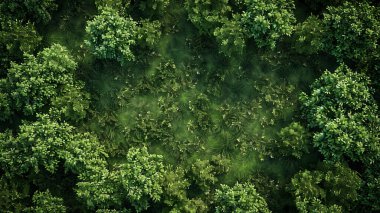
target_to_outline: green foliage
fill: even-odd
[[[127,193],[128,198],[137,211],[145,210],[148,206],[148,202],[150,199],[154,201],[159,201],[163,192],[162,185],[164,178],[163,176],[164,172],[164,167],[162,163],[162,156],[151,154],[149,154],[146,147],[140,149],[138,148],[131,148],[128,152],[126,161],[127,162],[118,166],[116,173],[123,181],[121,183],[123,188]]]
[[[52,196],[48,189],[47,191],[43,192],[38,192],[40,191],[35,192],[32,199],[33,201],[34,206],[30,209],[31,212],[40,213],[51,212],[64,213],[66,212],[66,208],[63,204],[63,199],[61,198],[56,197]]]
[[[149,47],[153,47],[160,42],[159,41],[159,40],[161,36],[161,23],[158,21],[141,20],[139,23],[140,26],[139,27],[137,30],[138,38],[139,45],[143,46],[146,45]]]
[[[163,182],[163,188],[164,192],[163,197],[163,202],[169,206],[173,206],[178,205],[178,203],[186,202],[187,200],[187,194],[186,190],[188,189],[190,185],[189,181],[185,178],[185,172],[182,168],[178,168],[175,170],[168,170],[164,175],[165,180]]]
[[[0,209],[4,212],[10,213],[13,212],[20,212],[25,209],[26,205],[24,201],[29,197],[29,186],[25,184],[25,182],[24,181],[20,181],[20,179],[16,179],[12,178],[12,179],[2,176],[0,179]]]
[[[280,153],[284,156],[292,156],[297,158],[300,159],[304,154],[309,153],[309,147],[308,149],[309,143],[308,136],[309,136],[307,131],[301,124],[297,122],[293,122],[288,126],[284,128],[282,128],[279,134],[280,138],[280,142],[277,147],[278,148]]]
[[[242,184],[237,183],[232,187],[222,184],[220,189],[216,189],[214,197],[214,205],[216,206],[215,211],[217,213],[231,213],[229,212],[238,213],[257,213],[261,212],[266,213],[272,212],[268,208],[267,204],[264,198],[261,197],[257,192],[253,184],[248,183]]]
[[[208,207],[205,202],[200,199],[192,199],[188,200],[181,205],[177,205],[169,211],[171,212],[169,213],[193,213],[195,212],[204,213],[208,212]]]
[[[22,58],[23,52],[32,53],[39,44],[41,40],[41,38],[37,33],[33,24],[29,22],[25,24],[18,20],[8,19],[0,15],[0,69],[5,69],[9,68],[11,61],[20,61]]]
[[[343,2],[350,1],[352,0],[305,0],[305,2],[311,9],[315,10],[319,10],[324,9],[328,6],[336,6],[341,5]]]
[[[380,199],[379,201],[380,193],[380,177],[378,176],[371,175],[368,177],[366,177],[367,180],[362,188],[362,192],[361,194],[360,201],[362,205],[367,207],[369,212],[370,211],[374,211],[375,212],[380,210]]]
[[[225,15],[230,14],[231,8],[228,4],[228,0],[215,0],[217,1],[209,0],[187,0],[185,3],[185,7],[188,13],[188,16],[191,22],[199,29],[200,33],[207,34],[212,34],[216,26],[220,25],[228,17]]]
[[[344,212],[343,210],[348,211],[355,206],[355,203],[358,199],[358,191],[361,186],[361,180],[357,173],[346,166],[341,164],[323,164],[320,170],[310,171],[306,170],[298,173],[291,179],[291,186],[292,192],[296,200],[297,209],[301,212]]]
[[[146,18],[157,18],[163,16],[167,12],[166,10],[170,3],[170,0],[151,0],[139,1],[135,2],[130,0],[95,0],[95,3],[97,7],[101,10],[106,7],[109,7],[114,9],[118,11],[122,14],[133,14],[135,13]]]
[[[35,57],[31,55],[25,55],[25,63],[19,64],[13,63],[9,70],[7,82],[10,95],[11,103],[15,109],[27,115],[34,115],[45,112],[48,108],[52,107],[55,112],[61,115],[64,119],[73,120],[77,120],[84,117],[86,109],[88,108],[88,95],[83,92],[83,84],[76,82],[74,78],[74,74],[77,64],[69,53],[67,49],[60,45],[56,44],[48,48],[46,48]]]
[[[323,39],[324,39],[326,32],[323,24],[316,16],[312,15],[311,15],[303,22],[296,25],[294,33],[295,41],[295,46],[296,50],[300,53],[307,54],[313,54],[318,52],[322,50],[323,49],[325,44]]]
[[[268,47],[272,49],[275,48],[277,42],[284,36],[290,36],[294,29],[295,18],[293,12],[295,7],[293,1],[283,0],[246,0],[247,10],[243,12],[241,20],[243,27],[247,32],[247,36],[255,38],[256,44],[260,47]]]
[[[11,114],[11,105],[10,98],[6,91],[7,91],[6,87],[6,83],[5,79],[0,79],[0,113],[1,111],[0,117],[0,121],[8,120]]]
[[[205,192],[208,192],[211,188],[213,186],[218,182],[218,176],[219,176],[228,172],[229,160],[222,157],[223,156],[217,155],[219,156],[214,156],[209,160],[203,160],[197,159],[193,165],[191,167],[192,178],[197,185]]]
[[[138,7],[142,12],[143,10],[144,15],[148,17],[157,16],[163,16],[167,12],[166,10],[170,3],[170,0],[148,0],[144,1],[140,1],[138,5]]]
[[[104,155],[106,156],[96,138],[89,134],[75,133],[74,128],[66,123],[59,123],[50,119],[48,115],[39,115],[37,121],[32,123],[25,123],[21,125],[17,137],[14,137],[8,132],[0,134],[1,143],[0,144],[0,160],[1,168],[9,175],[37,174],[41,172],[46,171],[52,174],[58,172],[59,164],[63,163],[66,171],[71,171],[77,174],[93,171],[97,171],[99,167],[105,167]]]
[[[232,57],[230,56],[237,55],[242,55],[246,45],[246,35],[245,31],[241,28],[239,21],[239,16],[236,15],[231,21],[225,21],[225,22],[222,26],[215,29],[214,33],[213,33],[216,39],[220,46],[220,51],[226,55]]]
[[[347,157],[354,161],[360,161],[368,165],[372,164],[380,157],[379,134],[379,126],[380,120],[378,116],[378,111],[377,106],[371,94],[368,78],[362,74],[353,73],[346,65],[340,65],[334,73],[325,70],[322,76],[313,83],[311,95],[302,94],[300,99],[303,104],[308,122],[309,127],[316,131],[313,138],[314,146],[317,147],[326,160],[333,161],[340,161]]]
[[[326,72],[312,86],[310,95],[303,94],[298,102],[298,94],[321,70],[337,66],[333,56],[358,70],[367,72],[375,84],[378,67],[379,15],[377,2],[344,0],[317,0],[313,2],[321,8],[310,8],[310,0],[294,1],[278,0],[191,0],[181,1],[159,0],[97,0],[93,1],[3,0],[0,4],[0,70],[0,116],[0,212],[169,212],[173,213],[240,212],[291,212],[298,210],[304,212],[364,212],[379,211],[379,143],[380,121],[376,104],[377,94],[367,87],[372,83],[363,75],[354,73],[343,65],[334,72]],[[53,45],[34,56],[42,38],[37,33],[43,36],[43,48],[57,41],[70,47],[71,56],[63,46]],[[321,160],[320,151],[325,162],[320,168],[315,164]],[[288,185],[294,196],[295,203],[287,190]],[[59,9],[55,15],[51,13],[59,5]],[[296,25],[295,15],[300,23]],[[295,31],[294,37],[287,39]]]
[[[88,22],[86,27],[86,31],[88,35],[88,40],[85,41],[90,48],[93,54],[97,57],[101,59],[114,59],[118,61],[123,64],[129,61],[134,60],[135,57],[131,49],[133,45],[135,45],[137,36],[136,32],[137,28],[137,23],[130,18],[125,18],[119,15],[117,11],[110,8],[103,8],[100,15],[96,15],[94,19]]]
[[[51,17],[51,12],[57,9],[57,5],[54,0],[3,0],[0,4],[0,10],[1,14],[4,14],[15,19],[22,20],[29,20],[38,23],[46,23],[50,21]]]
[[[380,14],[379,9],[366,3],[353,3],[345,2],[342,6],[336,7],[328,7],[326,13],[324,13],[323,21],[324,31],[325,31],[323,45],[324,43],[324,50],[330,53],[340,59],[349,59],[357,61],[366,61],[371,58],[378,49],[378,42],[380,38],[380,33],[378,29],[380,28]]]
[[[114,169],[110,172],[104,171],[91,176],[78,184],[77,195],[85,200],[89,208],[93,208],[97,206],[102,208],[115,207],[122,210],[126,201],[128,201],[138,213],[147,209],[151,200],[155,202],[159,201],[163,192],[164,168],[162,161],[162,156],[151,154],[149,154],[146,147],[143,148],[131,148],[128,152],[124,163],[116,164]]]
[[[368,63],[376,57],[378,57],[378,41],[380,38],[380,32],[377,30],[380,26],[380,13],[377,7],[371,5],[366,2],[358,3],[344,2],[342,5],[334,7],[330,6],[327,7],[327,11],[323,13],[323,19],[321,20],[314,16],[309,16],[306,21],[301,24],[297,25],[295,36],[297,40],[296,47],[300,53],[315,53],[320,51],[324,51],[334,56],[341,61],[347,59],[362,63]]]

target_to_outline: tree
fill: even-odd
[[[137,36],[136,32],[137,28],[137,23],[130,18],[125,18],[119,15],[117,11],[113,9],[107,7],[102,9],[101,14],[97,15],[93,20],[87,22],[86,31],[88,35],[88,38],[85,42],[90,48],[93,54],[97,57],[101,59],[113,59],[123,64],[129,61],[134,60],[135,57],[131,49],[136,43]]]
[[[37,122],[27,123],[21,125],[17,136],[15,137],[9,132],[1,133],[0,136],[2,143],[0,143],[0,164],[5,173],[11,176],[37,174],[43,171],[53,174],[58,172],[59,164],[62,163],[67,171],[70,171],[76,174],[80,174],[91,171],[95,171],[100,169],[96,167],[105,167],[105,154],[102,147],[94,136],[87,133],[76,133],[75,128],[65,123],[59,123],[53,120],[47,115],[37,115]]]
[[[125,202],[128,201],[134,208],[138,212],[145,210],[149,207],[149,201],[153,200],[155,202],[160,200],[163,192],[164,168],[162,161],[162,156],[151,154],[149,154],[146,147],[142,148],[132,148],[127,152],[126,162],[118,164],[116,164],[114,170],[107,172],[101,172],[100,175],[93,175],[85,181],[78,183],[77,195],[84,200],[90,208],[100,207],[103,208],[115,207],[122,210],[125,206]]]
[[[355,73],[345,65],[341,64],[334,72],[325,71],[320,78],[311,85],[312,91],[310,96],[303,93],[300,97],[308,122],[308,126],[315,131],[313,139],[314,146],[317,147],[326,160],[335,162],[344,160],[347,157],[353,161],[359,161],[369,165],[373,164],[380,156],[379,133],[380,120],[378,116],[378,108],[373,98],[369,86],[369,80],[365,75],[361,74]]]
[[[46,48],[35,57],[31,55],[26,54],[24,63],[20,64],[12,63],[11,68],[9,69],[7,81],[9,94],[13,108],[28,116],[38,113],[45,113],[50,109],[63,118],[70,120],[77,120],[83,118],[88,107],[88,103],[89,95],[83,92],[84,85],[74,80],[74,74],[77,64],[69,53],[67,49],[60,45],[56,44]]]
[[[309,135],[307,131],[301,124],[297,122],[293,122],[288,126],[284,128],[282,128],[279,134],[280,138],[280,142],[276,145],[276,150],[279,150],[279,153],[284,156],[292,156],[296,158],[301,159],[302,155],[306,153],[309,153],[308,140]]]
[[[185,7],[188,13],[189,18],[192,23],[199,29],[200,33],[205,34],[212,34],[215,28],[226,20],[227,16],[231,11],[231,7],[228,4],[228,0],[215,0],[217,1],[209,0],[202,1],[198,0],[187,0],[185,3]]]
[[[230,57],[234,55],[238,55],[239,56],[243,54],[246,44],[246,33],[242,27],[240,26],[239,17],[238,15],[235,15],[233,19],[230,21],[231,20],[225,21],[225,22],[221,27],[217,27],[214,31],[214,35],[216,39],[220,46],[220,51],[225,54],[225,55]]]
[[[215,207],[215,213],[225,213],[229,212],[238,213],[258,213],[260,212],[265,213],[269,213],[270,211],[264,198],[263,198],[257,193],[255,188],[253,184],[248,183],[242,184],[237,183],[232,187],[222,184],[220,189],[216,189],[214,197]]]
[[[192,178],[193,180],[203,192],[209,192],[212,187],[213,186],[219,181],[217,177],[223,174],[224,174],[228,171],[229,167],[229,160],[225,158],[224,158],[220,155],[216,155],[218,156],[214,156],[209,160],[205,160],[197,159],[196,161],[191,167]]]
[[[242,13],[241,18],[242,25],[246,32],[248,37],[255,39],[256,43],[259,47],[268,47],[272,49],[275,48],[277,41],[283,36],[290,36],[294,29],[294,24],[296,20],[294,16],[293,11],[295,7],[293,1],[281,0],[250,0],[246,2],[247,6],[247,10]]]
[[[332,164],[324,163],[319,170],[311,171],[306,170],[298,173],[291,179],[291,189],[296,201],[297,209],[301,212],[343,212],[343,210],[348,211],[353,207],[358,199],[358,192],[361,186],[361,180],[357,173],[346,166],[342,164]]]
[[[96,0],[95,3],[99,9],[105,8],[106,7],[110,7],[116,10],[121,14],[132,14],[137,16],[141,16],[148,19],[157,18],[164,15],[167,12],[166,9],[169,5],[170,4],[170,0],[152,0],[140,1],[136,2],[129,0]]]
[[[63,203],[63,199],[61,198],[56,197],[52,196],[49,190],[48,190],[44,192],[38,192],[40,191],[35,192],[32,199],[34,206],[30,208],[31,213],[32,212],[39,213],[51,212],[64,213],[66,212],[66,208]]]
[[[13,20],[0,15],[0,67],[5,70],[9,68],[11,61],[21,61],[23,53],[32,53],[36,48],[39,44],[42,38],[38,35],[33,24],[29,22],[25,24],[18,20]]]
[[[139,22],[137,31],[138,37],[137,43],[141,46],[144,46],[153,47],[158,44],[159,40],[161,36],[161,25],[160,21],[150,21],[145,19],[140,21]]]
[[[26,122],[21,125],[17,135],[13,136],[11,131],[0,133],[0,166],[5,177],[11,180],[16,180],[20,179],[25,182],[21,190],[17,188],[9,191],[14,194],[13,197],[17,198],[23,195],[23,191],[28,190],[31,184],[38,189],[39,185],[37,184],[41,178],[43,183],[46,176],[62,176],[68,173],[77,175],[79,179],[79,183],[87,181],[95,176],[102,175],[106,169],[106,160],[107,156],[103,147],[94,136],[88,133],[76,133],[75,128],[65,123],[59,123],[53,120],[47,115],[38,115],[36,122]],[[55,208],[62,209],[58,204],[54,205],[61,199],[53,198],[47,193],[38,194],[37,198],[33,198],[36,205],[36,212],[40,212],[45,208]],[[17,203],[17,199],[8,202]],[[50,201],[45,205],[46,201]]]
[[[372,6],[365,2],[363,3],[356,3],[344,2],[342,6],[334,7],[328,7],[327,12],[323,14],[323,24],[326,32],[323,43],[325,43],[324,50],[330,53],[340,59],[350,59],[356,61],[366,61],[371,58],[378,49],[378,42],[380,38],[380,33],[378,29],[380,28],[380,13],[377,7]]]
[[[54,0],[3,0],[0,4],[0,12],[5,15],[9,17],[13,17],[14,19],[23,20],[29,20],[38,23],[43,23],[45,24],[50,21],[51,17],[50,13],[56,9],[57,9],[57,5]]]
[[[312,54],[317,53],[323,50],[324,40],[323,40],[325,36],[326,33],[323,24],[317,16],[311,15],[303,22],[296,25],[294,33],[295,41],[295,50],[302,54]]]
[[[164,203],[171,207],[177,205],[178,203],[182,203],[187,201],[187,195],[186,191],[189,187],[190,185],[189,181],[185,178],[185,172],[182,168],[178,168],[175,170],[168,170],[164,175],[165,179],[163,188],[164,192],[163,199]]]
[[[344,2],[343,5],[333,7],[331,6],[327,7],[327,11],[323,13],[323,19],[319,19],[314,16],[310,16],[304,23],[297,25],[296,35],[297,41],[300,42],[297,46],[304,43],[301,48],[298,48],[301,53],[315,53],[321,51],[326,52],[334,56],[341,61],[346,60],[350,60],[361,63],[367,63],[375,59],[376,55],[378,58],[378,41],[380,38],[380,32],[377,30],[380,26],[380,11],[374,6],[369,5],[367,2],[358,3]]]
[[[7,85],[5,79],[0,79],[0,113],[1,111],[0,117],[0,121],[8,120],[11,114],[11,107],[10,98],[7,92],[6,85]]]

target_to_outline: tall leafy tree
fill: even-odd
[[[303,93],[300,98],[304,108],[308,122],[309,127],[315,131],[313,139],[315,148],[317,147],[326,160],[337,162],[348,158],[354,161],[359,161],[364,163],[369,166],[379,159],[380,155],[380,130],[380,119],[378,115],[378,109],[369,86],[369,80],[365,75],[353,72],[350,68],[342,64],[333,72],[325,71],[322,76],[311,85],[312,91],[309,96]]]
[[[18,175],[28,175],[37,174],[45,171],[51,174],[59,172],[59,165],[63,164],[66,170],[78,174],[87,172],[95,165],[100,165],[100,167],[105,165],[104,156],[106,156],[100,145],[95,137],[87,133],[83,134],[75,132],[75,128],[65,123],[59,123],[53,120],[47,115],[39,115],[36,122],[29,123],[27,122],[20,126],[19,132],[16,137],[12,136],[9,132],[1,133],[0,154],[0,162],[2,170],[7,174],[11,176]]]
[[[268,208],[267,204],[264,198],[259,195],[255,189],[254,185],[248,183],[242,184],[237,183],[232,187],[222,184],[220,189],[216,189],[214,197],[215,207],[215,213],[225,213],[229,212],[238,213],[267,213],[272,212]]]
[[[121,210],[132,207],[138,212],[148,209],[150,201],[159,201],[163,192],[164,170],[164,166],[162,162],[162,156],[151,154],[149,154],[146,147],[143,148],[132,148],[128,151],[125,162],[115,165],[114,169],[108,172],[106,171],[97,175],[88,176],[89,178],[78,184],[77,194],[85,201],[90,208],[108,208],[113,207]],[[127,201],[131,205],[129,206],[124,205]]]
[[[49,190],[48,190],[44,192],[38,192],[40,191],[35,192],[32,199],[34,206],[30,208],[30,212],[40,213],[45,212],[51,212],[64,213],[66,212],[66,208],[63,203],[63,199],[61,198],[56,197],[52,196]]]
[[[19,20],[14,20],[8,17],[0,15],[0,77],[6,73],[5,70],[9,68],[11,61],[18,62],[22,60],[23,53],[32,53],[40,43],[41,37],[37,33],[33,24],[29,22],[25,23]]]
[[[306,170],[298,173],[291,179],[291,187],[293,195],[294,195],[297,208],[300,212],[342,212],[352,210],[359,197],[358,194],[362,182],[357,172],[342,164],[328,164],[324,163],[319,170],[312,171]]]
[[[27,199],[22,193],[32,190],[32,186],[45,190],[48,185],[45,178],[52,176],[58,177],[67,174],[74,174],[78,176],[80,182],[86,181],[92,176],[101,174],[106,168],[106,160],[107,155],[95,136],[88,133],[77,133],[74,127],[64,123],[60,123],[52,119],[47,115],[38,115],[38,120],[34,122],[26,122],[20,126],[20,128],[15,136],[10,132],[0,133],[0,166],[4,181],[8,180],[23,180],[23,186],[21,190],[18,186],[5,188],[14,196],[9,200],[10,206],[19,206],[20,199]],[[53,197],[48,193],[38,193],[32,198],[35,205],[32,209],[38,212],[45,211],[49,209],[55,209],[63,212],[65,208],[60,204],[62,199]],[[77,183],[73,180],[72,186]],[[55,183],[58,185],[63,183]]]
[[[380,13],[377,7],[373,6],[366,2],[353,3],[348,1],[339,6],[329,6],[323,14],[323,18],[319,20],[316,16],[311,16],[304,22],[298,26],[296,35],[299,43],[298,45],[305,45],[303,53],[312,53],[320,51],[324,51],[334,56],[339,60],[350,60],[361,63],[367,63],[379,56],[379,51],[378,42],[380,38],[380,34],[379,30],[380,24]]]
[[[65,47],[55,44],[50,47],[45,49],[39,53],[36,57],[32,55],[26,54],[24,63],[19,64],[13,63],[9,70],[6,82],[11,102],[14,109],[28,116],[38,113],[46,113],[49,109],[59,117],[71,120],[76,120],[85,116],[86,109],[88,108],[88,95],[83,90],[83,84],[75,80],[74,75],[77,65],[73,58]]]
[[[217,27],[214,31],[213,34],[215,37],[217,41],[220,46],[220,52],[230,57],[235,55],[240,56],[242,55],[246,46],[246,42],[247,38],[246,31],[241,27],[240,22],[240,16],[238,15],[234,15],[232,20],[226,20],[221,27]]]
[[[185,3],[185,7],[188,13],[189,20],[198,28],[201,33],[206,34],[212,34],[215,28],[226,20],[232,9],[228,3],[228,0],[215,0],[217,1],[207,0],[203,1],[197,0],[187,0]]]
[[[357,61],[365,61],[372,57],[377,50],[378,52],[378,42],[380,38],[380,33],[378,29],[380,28],[380,13],[379,9],[366,3],[355,3],[345,2],[342,6],[336,7],[328,7],[326,13],[324,13],[323,22],[326,34],[325,33],[324,49],[340,59],[345,59],[345,58]]]
[[[289,126],[282,128],[279,134],[280,140],[275,146],[275,149],[279,151],[276,151],[281,154],[283,156],[292,156],[296,158],[301,159],[301,158],[304,154],[309,153],[309,135],[307,131],[301,124],[297,122],[292,122]]]
[[[87,23],[86,31],[88,35],[88,40],[87,38],[86,43],[90,48],[93,54],[97,57],[101,59],[111,59],[116,60],[121,63],[124,63],[128,61],[134,60],[135,57],[132,51],[132,47],[136,44],[137,35],[136,33],[137,27],[137,23],[130,18],[125,18],[119,15],[117,11],[108,7],[102,9],[101,13],[92,20]]]
[[[48,23],[51,19],[51,12],[57,9],[57,5],[54,0],[3,0],[0,4],[0,9],[1,13],[6,15],[15,19],[24,20],[28,20],[39,23]]]
[[[268,47],[272,49],[274,48],[281,37],[286,36],[290,36],[294,29],[294,25],[296,20],[293,11],[295,8],[293,1],[283,0],[246,0],[247,10],[242,13],[241,21],[244,28],[247,32],[248,37],[254,38],[254,39],[259,47]]]

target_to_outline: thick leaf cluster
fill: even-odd
[[[84,200],[89,208],[112,208],[123,209],[127,201],[138,212],[148,209],[150,201],[159,201],[163,192],[162,186],[164,179],[164,167],[162,161],[162,156],[147,153],[147,147],[142,148],[132,148],[128,151],[125,162],[115,165],[114,169],[110,171],[104,170],[100,170],[90,176],[83,178],[84,181],[78,183],[78,188],[77,192],[78,196]]]
[[[253,184],[247,183],[243,184],[237,183],[232,187],[222,184],[220,189],[217,189],[214,196],[214,205],[216,206],[215,211],[217,213],[267,213],[272,212],[268,208],[267,204],[264,198],[261,197],[257,192]]]
[[[75,128],[65,123],[59,123],[51,119],[46,115],[39,115],[36,122],[21,124],[18,135],[15,137],[8,132],[0,134],[1,139],[0,148],[0,161],[1,167],[9,176],[18,175],[31,175],[46,171],[51,174],[59,172],[60,164],[64,165],[65,171],[69,171],[78,174],[86,174],[90,172],[96,172],[101,168],[105,167],[104,157],[106,155],[96,138],[87,133],[85,134],[75,133]]]
[[[378,108],[371,94],[368,78],[362,74],[355,73],[349,69],[346,65],[341,65],[333,73],[326,70],[317,81],[313,83],[311,95],[302,94],[300,98],[306,113],[309,127],[315,130],[314,139],[314,146],[318,148],[327,161],[340,161],[347,157],[353,161],[360,161],[366,164],[373,164],[380,156],[379,133],[379,126],[380,120],[378,116]]]
[[[291,185],[292,192],[296,200],[296,205],[298,210],[303,213],[310,212],[343,212],[343,210],[349,211],[355,204],[358,199],[358,192],[361,186],[362,181],[356,172],[352,170],[348,167],[342,164],[328,164],[324,163],[319,170],[311,171],[306,170],[298,173],[292,178]]]
[[[102,9],[101,13],[92,20],[87,23],[86,31],[88,34],[88,40],[85,41],[95,56],[101,59],[113,59],[119,61],[120,63],[124,63],[128,61],[134,60],[135,57],[131,49],[133,45],[135,45],[137,37],[136,31],[137,27],[137,23],[130,18],[125,18],[119,15],[117,11],[108,7]]]
[[[8,99],[9,99],[13,108],[27,116],[34,115],[38,113],[45,113],[50,109],[56,116],[73,120],[77,120],[84,117],[88,106],[88,94],[83,92],[83,84],[74,80],[74,74],[77,64],[69,54],[68,50],[60,45],[57,44],[45,49],[36,56],[26,54],[24,63],[19,64],[13,63],[8,73],[7,79],[4,86],[9,93]]]
[[[57,5],[54,0],[3,0],[0,4],[0,13],[5,14],[9,17],[13,17],[14,19],[23,20],[29,20],[33,22],[40,23],[45,23],[45,24],[51,20],[51,12],[57,9]]]
[[[293,11],[295,8],[293,1],[283,0],[248,0],[246,4],[247,4],[247,10],[243,12],[241,20],[243,26],[247,33],[247,37],[253,37],[259,47],[268,47],[274,49],[278,40],[284,36],[290,36],[294,29],[294,25],[296,20]]]

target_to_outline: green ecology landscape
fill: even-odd
[[[109,213],[118,212],[222,213],[293,212],[309,213],[380,212],[380,19],[380,2],[375,0],[54,0],[0,0],[0,212],[34,212],[38,213],[85,212]]]

